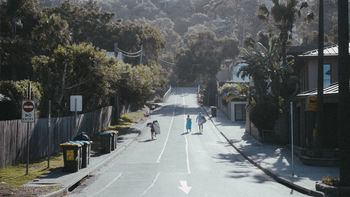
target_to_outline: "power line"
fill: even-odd
[[[159,60],[159,61],[172,65],[177,65],[174,63],[170,62],[160,59]]]

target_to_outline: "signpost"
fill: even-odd
[[[50,141],[51,135],[50,137],[51,122],[51,100],[49,100],[49,107],[48,122],[48,168],[50,168]]]
[[[34,101],[28,100],[24,100],[26,101],[22,101],[22,122],[25,123],[30,123],[34,122],[35,116],[35,105]]]
[[[75,112],[75,116],[74,120],[75,124],[75,131],[77,134],[77,113],[78,111],[82,111],[82,96],[80,95],[74,95],[70,96],[70,111]]]
[[[293,102],[290,102],[290,109],[291,125],[291,154],[292,162],[291,160],[292,164],[292,177],[294,177],[294,123],[293,118],[294,120],[293,113]]]
[[[23,123],[27,123],[27,135],[26,139],[27,147],[27,158],[26,171],[26,175],[28,175],[29,169],[29,135],[30,123],[33,123],[35,120],[35,105],[34,101],[30,100],[31,98],[31,83],[29,80],[28,85],[28,100],[26,100],[22,101],[22,121]]]

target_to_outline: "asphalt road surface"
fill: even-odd
[[[122,153],[72,192],[69,196],[110,196],[133,197],[143,196],[148,197],[175,197],[179,196],[206,197],[264,197],[305,196],[282,185],[273,180],[251,164],[232,148],[209,121],[204,125],[204,130],[202,134],[198,132],[198,127],[195,122],[197,114],[203,110],[197,105],[196,88],[177,88],[169,98],[164,107],[151,115],[151,120],[159,120],[161,133],[156,140],[151,140],[150,130],[146,127],[137,140],[133,143]],[[185,119],[188,113],[192,119],[192,132],[185,134]]]

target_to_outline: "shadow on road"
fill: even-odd
[[[155,139],[145,139],[147,140],[137,141],[140,143],[145,143],[155,141]]]

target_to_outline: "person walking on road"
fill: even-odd
[[[203,125],[206,121],[205,117],[203,116],[201,112],[200,112],[197,117],[196,120],[198,122],[199,130],[202,134],[203,131]]]
[[[155,125],[151,122],[146,125],[149,127],[150,127],[151,134],[151,138],[152,140],[156,139],[156,134],[154,126]]]
[[[191,130],[192,121],[189,114],[188,116],[187,114],[186,123],[186,131],[187,133],[192,131]]]

